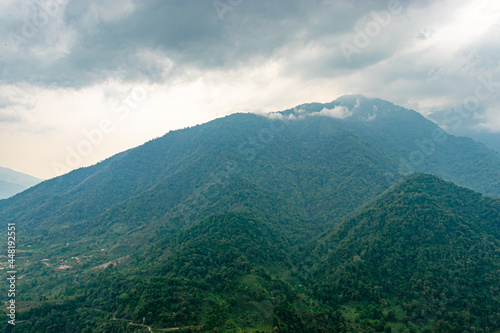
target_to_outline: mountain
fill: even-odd
[[[42,180],[23,173],[18,172],[4,167],[0,167],[0,200],[3,199],[8,198],[29,188],[41,182]]]
[[[500,155],[469,139],[448,135],[415,111],[405,109],[385,101],[357,96],[347,96],[326,104],[308,104],[266,117],[250,114],[235,114],[198,126],[168,133],[139,147],[114,156],[92,167],[79,169],[41,184],[12,199],[0,202],[0,218],[22,221],[29,239],[63,245],[78,242],[90,234],[104,243],[112,240],[114,246],[117,240],[138,229],[146,238],[177,232],[191,223],[214,213],[253,207],[255,201],[269,209],[279,210],[294,227],[289,231],[320,229],[333,224],[370,198],[374,197],[403,176],[412,172],[430,173],[494,197],[500,197]]]
[[[294,332],[343,332],[341,314],[328,305],[320,305],[312,300],[310,295],[302,290],[297,282],[279,275],[290,268],[291,263],[285,250],[286,241],[273,225],[246,213],[213,214],[173,237],[166,238],[152,246],[150,250],[135,260],[132,265],[119,265],[107,268],[101,273],[92,273],[83,285],[76,284],[64,291],[64,296],[57,295],[58,301],[24,312],[21,317],[29,322],[18,326],[27,331],[44,332],[66,331],[79,332],[91,327],[92,332],[130,332],[142,329],[127,326],[129,322],[151,325],[153,331],[174,331],[179,328],[184,332],[215,331],[233,332],[242,329],[255,332],[270,332],[274,330]]]
[[[358,319],[365,319],[365,325],[376,327],[385,322],[400,322],[429,327],[438,332],[471,330],[473,326],[485,330],[500,327],[500,207],[500,201],[484,197],[477,193],[429,175],[415,174],[389,190],[354,217],[343,222],[321,241],[308,259],[318,258],[305,273],[319,297],[327,302],[344,304],[351,310],[365,301],[364,310],[357,312]],[[447,323],[457,323],[454,328]]]
[[[343,96],[333,102],[324,104],[314,103],[301,105],[293,109],[282,111],[283,115],[288,118],[303,118],[313,116],[334,117],[364,142],[368,142],[373,146],[397,160],[399,174],[407,174],[418,172],[433,174],[462,186],[467,187],[494,197],[500,197],[500,171],[498,164],[500,154],[487,148],[482,144],[469,138],[449,135],[435,124],[413,110],[408,110],[383,100],[366,98],[361,95]]]
[[[235,114],[198,126],[170,132],[141,146],[116,155],[102,162],[44,182],[0,203],[0,220],[14,221],[22,236],[18,245],[17,264],[24,277],[19,280],[18,311],[25,324],[15,327],[19,332],[88,331],[97,332],[147,330],[146,324],[154,329],[181,328],[185,330],[262,331],[347,332],[353,324],[341,303],[324,297],[327,286],[320,285],[321,275],[302,275],[303,267],[328,272],[316,259],[329,257],[319,249],[328,246],[325,237],[365,209],[374,200],[415,171],[430,173],[492,197],[500,197],[500,158],[497,153],[470,139],[449,135],[418,113],[378,99],[368,99],[362,96],[346,96],[326,104],[305,104],[292,109],[267,115]],[[473,206],[460,216],[480,216]],[[450,195],[461,195],[453,188]]]
[[[491,132],[485,129],[481,130],[482,126],[480,118],[476,119],[467,111],[463,108],[458,107],[454,109],[448,109],[436,111],[426,116],[431,120],[444,128],[445,128],[448,133],[456,135],[469,137],[483,143],[489,148],[500,152],[500,132]]]
[[[338,318],[339,314],[332,311],[319,311],[299,298],[299,293],[291,289],[289,283],[277,278],[275,273],[286,271],[291,267],[291,263],[285,251],[287,241],[273,225],[245,213],[215,214],[203,220],[164,243],[160,242],[154,246],[155,253],[160,254],[157,261],[150,257],[152,250],[143,261],[153,263],[148,275],[157,277],[148,281],[121,284],[120,289],[109,289],[108,303],[103,302],[101,306],[132,320],[137,321],[144,317],[157,326],[166,327],[192,326],[212,330],[218,327],[227,330],[242,328],[258,328],[270,331],[275,326],[285,325],[295,331],[308,331],[318,327],[310,327],[310,321],[315,320],[319,326],[335,329],[336,325],[328,322],[325,317]],[[302,316],[296,316],[292,324],[286,317],[294,314],[295,307],[300,307],[303,311]],[[129,296],[121,302],[115,302],[124,292]],[[90,298],[100,298],[90,294]],[[100,280],[96,286],[103,285]]]
[[[470,137],[478,141],[484,143],[488,148],[498,151],[496,152],[500,152],[500,133],[481,132],[475,131],[468,131],[463,133],[459,135],[461,135]]]
[[[500,275],[500,202],[431,175],[415,174],[397,183],[351,217],[344,220],[322,237],[309,242],[313,251],[303,251],[301,260],[290,253],[287,239],[278,226],[245,213],[215,214],[196,223],[184,231],[155,243],[148,251],[125,264],[112,265],[99,272],[95,270],[86,278],[78,277],[72,285],[55,295],[54,301],[21,314],[20,332],[41,332],[64,331],[80,332],[141,331],[146,324],[153,331],[181,329],[186,332],[233,332],[244,330],[251,332],[404,332],[496,332],[500,327]]]
[[[146,240],[177,232],[194,222],[215,213],[251,209],[257,214],[280,216],[277,223],[287,223],[290,234],[297,235],[311,233],[337,221],[368,199],[380,193],[394,181],[387,178],[387,172],[397,173],[395,161],[390,157],[343,128],[341,123],[313,118],[300,122],[280,122],[252,114],[236,114],[204,125],[169,133],[142,146],[117,155],[92,167],[80,169],[43,183],[25,192],[21,196],[0,202],[0,218],[7,220],[15,220],[24,225],[26,239],[41,245],[50,242],[56,252],[67,246],[79,247],[81,241],[87,245],[113,248],[117,255],[121,245],[128,245],[130,234],[140,230],[138,244],[145,244]],[[87,244],[89,235],[93,243]]]

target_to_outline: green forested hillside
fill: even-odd
[[[396,311],[389,322],[410,322],[416,326],[425,325],[437,332],[470,330],[474,328],[486,330],[500,327],[500,233],[500,202],[481,195],[429,175],[417,174],[390,190],[355,217],[342,223],[320,243],[309,259],[314,260],[311,271],[305,274],[313,283],[318,296],[327,303],[355,305],[360,303],[389,311]]]
[[[137,148],[115,156],[92,167],[77,170],[61,177],[43,183],[10,200],[0,201],[0,217],[4,220],[16,220],[24,230],[25,245],[32,245],[32,250],[44,247],[44,257],[63,251],[78,254],[86,247],[111,249],[117,257],[123,255],[123,247],[129,247],[131,236],[135,245],[142,247],[164,235],[174,233],[212,214],[229,211],[249,210],[290,226],[287,230],[298,238],[309,237],[310,232],[324,231],[326,226],[334,224],[357,207],[386,189],[395,180],[386,177],[388,172],[398,172],[394,160],[341,127],[337,122],[313,118],[298,122],[276,122],[264,117],[248,114],[239,114],[220,119],[205,125],[171,133]],[[48,252],[45,244],[52,244]]]
[[[437,332],[491,332],[498,328],[499,201],[426,174],[411,175],[411,171],[425,171],[493,196],[500,196],[500,159],[497,154],[468,139],[449,136],[419,114],[384,101],[350,95],[328,104],[308,104],[267,117],[250,114],[235,114],[198,126],[173,132],[97,164],[42,183],[10,199],[0,201],[0,221],[15,221],[18,232],[18,319],[15,332],[107,332],[144,331],[177,328],[187,331],[321,332],[433,330]],[[446,138],[423,155],[425,159],[406,168],[402,161],[421,149],[421,143],[436,133]],[[344,119],[317,114],[338,107],[343,107]]]
[[[417,113],[378,99],[367,99],[361,96],[346,96],[331,103],[303,105],[284,112],[280,120],[249,114],[236,114],[198,126],[168,133],[163,137],[112,157],[92,167],[79,169],[68,174],[45,182],[13,198],[0,201],[0,219],[16,220],[24,226],[25,238],[28,243],[78,246],[80,242],[86,246],[114,246],[118,243],[128,244],[128,235],[135,230],[148,239],[163,232],[173,233],[211,214],[255,205],[247,196],[256,191],[277,199],[288,211],[286,218],[298,220],[314,220],[313,226],[321,229],[336,222],[410,172],[414,171],[430,173],[491,196],[500,196],[500,155],[471,140],[446,135],[434,124]],[[344,119],[316,115],[321,109],[345,107],[352,115]],[[441,139],[436,143],[435,138],[438,131]]]
[[[125,318],[133,322],[148,325],[159,330],[166,328],[186,327],[193,331],[237,331],[241,328],[269,332],[275,328],[283,332],[332,332],[344,330],[340,313],[327,305],[321,305],[312,301],[309,294],[299,287],[295,279],[285,274],[292,266],[289,256],[285,251],[286,241],[270,224],[245,214],[230,214],[215,215],[203,220],[180,234],[157,243],[132,265],[107,269],[101,273],[91,275],[85,285],[76,285],[65,293],[72,296],[61,305],[47,306],[36,308],[22,315],[23,322],[16,327],[16,332],[48,332],[70,326],[74,332],[81,331],[86,332],[91,317],[95,322],[91,332],[120,331],[121,322],[112,318]]]
[[[293,247],[281,227],[245,212],[211,215],[182,232],[162,238],[141,255],[134,256],[130,261],[87,273],[79,279],[82,283],[70,283],[62,293],[27,312],[22,313],[15,332],[50,332],[69,328],[74,332],[142,331],[146,325],[159,332],[163,329],[182,327],[187,331],[258,332],[460,332],[494,332],[500,329],[499,313],[500,265],[500,202],[430,175],[416,174],[395,185],[351,218],[347,218],[325,236],[309,241],[309,247]]]

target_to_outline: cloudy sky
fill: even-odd
[[[280,110],[308,102],[329,102],[344,94],[361,93],[368,97],[379,97],[428,115],[433,112],[452,108],[465,103],[470,111],[461,126],[469,130],[484,133],[500,133],[500,2],[493,0],[389,1],[323,0],[284,1],[266,0],[151,1],[55,0],[22,1],[0,0],[0,29],[2,40],[0,58],[0,165],[43,178],[51,178],[72,169],[92,164],[172,130],[198,124],[235,112],[264,112]]]

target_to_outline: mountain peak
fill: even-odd
[[[353,94],[351,95],[344,95],[329,103],[308,103],[299,105],[294,108],[283,111],[278,113],[290,119],[302,119],[308,116],[323,116],[338,119],[344,119],[360,121],[371,121],[379,117],[386,117],[395,113],[402,113],[410,117],[417,117],[424,118],[415,111],[409,110],[382,99],[374,98],[368,98],[360,94]]]
[[[352,103],[352,102],[356,103],[360,101],[365,101],[370,99],[361,94],[346,94],[348,95],[343,95],[339,97],[335,100],[333,100],[339,102]]]

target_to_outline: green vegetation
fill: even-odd
[[[369,323],[376,326],[381,322],[405,322],[414,325],[432,328],[436,331],[457,330],[489,330],[500,327],[500,260],[499,242],[500,202],[445,182],[433,176],[417,174],[389,191],[357,216],[341,224],[319,244],[312,257],[320,259],[313,264],[309,274],[305,274],[314,286],[318,297],[328,303],[366,302],[355,311],[358,319],[369,319]]]
[[[173,132],[97,164],[45,182],[13,198],[0,201],[0,220],[15,221],[18,232],[17,326],[5,326],[8,332],[163,332],[175,329],[181,332],[495,332],[500,329],[500,266],[500,201],[427,174],[401,175],[400,159],[419,149],[420,142],[440,129],[416,113],[385,102],[353,96],[327,104],[310,104],[282,112],[284,121],[248,114],[236,114],[199,126]],[[436,145],[415,168],[500,198],[500,157],[473,141],[445,135],[447,139]],[[341,105],[349,108],[354,114],[344,120],[308,114]]]

